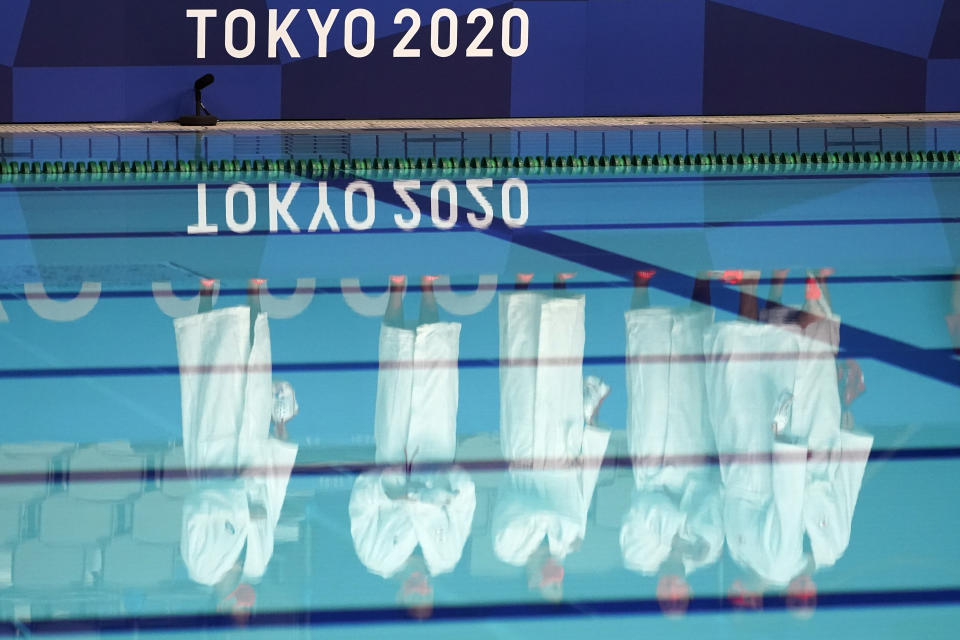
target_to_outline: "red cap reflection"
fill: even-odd
[[[434,593],[428,575],[420,571],[413,571],[403,582],[397,599],[407,607],[408,613],[412,618],[420,620],[427,619],[432,616],[434,607]]]
[[[730,587],[728,594],[728,599],[733,607],[739,609],[749,609],[758,610],[763,608],[763,597],[761,592],[752,590],[746,587],[741,580],[735,580]]]
[[[662,612],[669,617],[682,617],[687,612],[691,598],[691,590],[689,584],[682,576],[674,574],[664,574],[658,581],[656,593],[658,602]]]
[[[804,574],[793,579],[787,587],[786,596],[786,607],[794,616],[805,619],[811,617],[816,609],[817,601],[817,587],[811,576]]]

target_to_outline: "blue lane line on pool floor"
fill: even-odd
[[[200,470],[177,467],[152,466],[123,469],[71,470],[59,474],[46,471],[28,471],[0,472],[0,485],[52,485],[115,482],[121,483],[161,478],[163,482],[182,480],[226,480],[249,476],[268,476],[277,472],[273,469],[264,467],[205,467]],[[639,462],[628,456],[606,456],[595,461],[598,469],[658,468],[662,466],[681,467],[715,467],[731,462],[747,465],[795,464],[797,459],[779,460],[773,451],[742,454],[687,454],[666,459],[649,457]],[[960,459],[960,446],[916,447],[846,451],[837,459],[835,451],[806,451],[807,460],[833,459],[838,460],[863,461],[874,464],[889,462],[907,462],[940,460],[951,461]],[[518,468],[526,468],[532,470],[569,469],[571,463],[568,459],[540,460],[536,469],[531,468],[529,460],[514,461],[494,458],[481,460],[457,460],[453,462],[420,462],[410,464],[410,470],[423,473],[443,473],[455,470],[461,470],[473,473],[502,472]],[[291,467],[291,475],[302,478],[352,476],[370,473],[396,470],[396,464],[365,461],[337,461],[333,462],[300,462]]]
[[[188,298],[196,296],[201,289],[172,288],[169,293],[157,294],[151,289],[105,289],[95,294],[78,293],[76,288],[62,291],[47,291],[46,295],[53,300],[71,300],[78,297],[96,297],[100,299],[141,299],[161,296]],[[952,273],[938,274],[830,276],[828,285],[873,284],[941,283],[954,281],[957,276]],[[266,292],[278,296],[305,295],[342,295],[345,289],[342,285],[316,286],[308,293],[301,292],[295,287],[267,287]],[[572,280],[568,282],[567,291],[611,289],[632,289],[634,284],[622,279],[605,281],[582,281]],[[464,283],[450,283],[449,290],[457,292],[474,292],[480,290],[515,291],[514,282],[499,282],[495,285]],[[247,297],[249,293],[245,287],[227,288],[222,287],[217,290],[218,297]],[[24,292],[0,292],[0,301],[24,302],[28,298]],[[368,294],[382,294],[388,290],[388,285],[361,285],[361,291]],[[552,282],[530,282],[529,290],[553,290]],[[806,277],[795,277],[783,279],[784,286],[806,284]],[[424,287],[414,282],[409,282],[406,286],[407,292],[419,292]],[[758,278],[758,285],[768,285],[772,283],[771,277]],[[434,285],[434,290],[447,288]],[[288,281],[294,278],[279,278]]]
[[[430,619],[419,624],[447,621],[471,621],[537,618],[569,618],[573,617],[662,615],[660,604],[655,598],[568,601],[559,603],[509,603],[454,605],[436,605]],[[24,630],[35,635],[120,632],[161,631],[234,628],[236,623],[231,615],[213,613],[46,619],[0,623],[0,635],[19,636]],[[242,626],[249,628],[286,627],[317,627],[347,625],[376,625],[390,623],[411,622],[409,610],[395,607],[383,608],[370,607],[342,609],[294,609],[286,611],[255,611]],[[933,588],[929,589],[822,592],[817,594],[816,609],[850,609],[892,607],[955,606],[960,604],[960,588]],[[740,612],[745,615],[761,616],[767,613],[787,610],[790,605],[786,596],[764,594],[762,611],[754,611],[737,608],[724,596],[703,596],[692,598],[687,613],[700,614]]]
[[[688,222],[637,222],[583,223],[527,225],[516,231],[554,231],[558,232],[579,231],[641,230],[714,229],[853,226],[876,226],[889,225],[900,226],[937,224],[948,225],[960,223],[960,217],[927,217],[917,218],[899,217],[889,218],[786,220],[743,220]],[[459,226],[448,229],[425,226],[412,231],[393,226],[389,227],[375,227],[364,230],[342,228],[338,231],[323,228],[312,232],[295,232],[288,229],[269,230],[265,229],[254,229],[248,232],[238,233],[228,229],[220,230],[215,234],[191,234],[184,230],[151,230],[118,232],[102,231],[76,232],[0,233],[0,241],[42,241],[65,240],[178,238],[226,238],[264,236],[303,237],[335,235],[416,234],[431,234],[480,232],[475,227]]]
[[[159,376],[180,375],[179,365],[150,365],[134,366],[51,367],[43,368],[22,368],[0,369],[0,380],[35,379],[51,379],[85,377],[94,378]],[[349,361],[322,361],[291,363],[272,363],[272,371],[282,373],[309,373],[355,371],[377,371],[381,363],[376,360],[353,360]],[[461,358],[456,363],[457,369],[498,369],[501,365],[500,358]],[[623,366],[627,360],[623,354],[602,356],[584,356],[583,366]],[[838,358],[869,359],[887,362],[887,352],[872,353],[841,348]],[[916,347],[915,349],[933,357],[950,356],[955,352],[950,348],[935,348],[929,349]],[[954,386],[960,386],[960,379],[948,382]]]

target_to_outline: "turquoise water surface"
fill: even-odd
[[[960,180],[953,172],[574,172],[459,170],[338,175],[322,180],[285,173],[10,180],[0,183],[0,552],[0,634],[78,636],[160,634],[328,637],[522,637],[669,634],[676,637],[953,637],[960,602],[959,477],[960,341]],[[783,323],[739,315],[743,299],[765,304],[783,277],[783,304],[808,308],[809,315]],[[278,431],[271,384],[289,381],[300,412]],[[610,388],[598,411],[581,384],[594,375]],[[709,283],[710,299],[689,305],[697,279]],[[625,316],[655,319],[625,334]],[[824,326],[835,339],[810,338],[809,326]],[[266,314],[251,328],[250,304]],[[251,608],[237,604],[249,591],[257,595]]]

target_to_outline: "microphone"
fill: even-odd
[[[194,86],[194,91],[200,91],[214,83],[215,77],[211,74],[206,74],[195,81]]]
[[[217,124],[218,118],[210,114],[203,103],[201,93],[203,89],[213,84],[215,79],[213,75],[208,73],[197,79],[194,84],[195,104],[195,115],[189,115],[181,116],[178,121],[181,126],[213,126]]]

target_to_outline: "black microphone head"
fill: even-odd
[[[213,83],[215,79],[212,74],[207,74],[197,79],[194,86],[196,91],[200,91]]]

